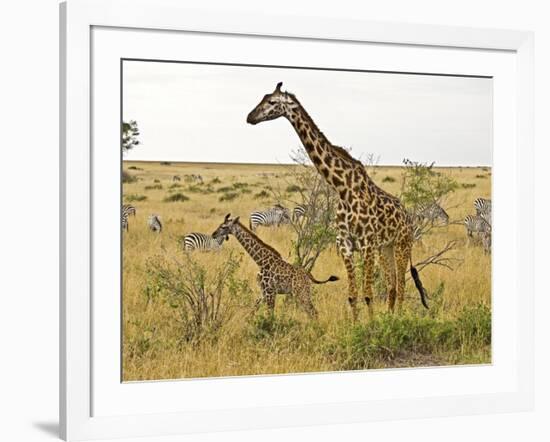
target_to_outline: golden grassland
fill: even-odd
[[[285,173],[292,166],[260,165],[133,162],[125,161],[122,168],[138,180],[123,185],[123,202],[131,202],[137,209],[136,216],[130,218],[129,232],[123,234],[123,375],[124,381],[200,377],[291,373],[353,369],[490,363],[491,258],[478,246],[467,242],[464,227],[459,223],[436,229],[412,250],[415,263],[441,248],[450,240],[458,240],[458,248],[450,253],[464,261],[453,271],[433,264],[421,272],[421,278],[432,298],[430,311],[423,310],[412,282],[407,283],[405,306],[400,314],[388,315],[384,300],[375,300],[375,323],[370,325],[364,307],[357,324],[351,321],[347,298],[347,285],[344,266],[334,247],[329,247],[320,257],[312,272],[319,279],[336,273],[341,280],[316,287],[314,300],[320,319],[312,321],[292,303],[284,302],[284,296],[278,296],[274,320],[270,322],[260,313],[250,314],[251,297],[225,300],[234,304],[235,314],[212,339],[189,343],[181,337],[181,317],[171,304],[160,297],[149,301],[145,293],[148,259],[160,255],[168,260],[181,258],[183,254],[178,238],[192,231],[212,233],[228,212],[246,222],[251,211],[270,207],[274,200],[254,197],[268,186],[286,188]],[[451,220],[457,222],[473,211],[473,201],[478,197],[491,197],[491,171],[486,168],[442,168],[437,169],[453,177],[462,186],[448,197],[445,204]],[[258,235],[290,260],[292,230],[287,225],[279,228],[259,228]],[[380,166],[371,175],[376,183],[393,194],[399,193],[403,168]],[[206,265],[213,267],[222,262],[231,250],[244,254],[244,250],[233,237],[216,253],[196,253],[194,258]],[[237,273],[259,294],[256,279],[257,265],[245,254]],[[220,202],[218,189],[237,183],[247,183],[251,193],[239,192],[235,200]],[[184,180],[185,174],[201,174],[206,186],[217,178],[209,194],[193,192],[193,184]],[[149,232],[146,219],[153,213],[160,215],[164,228],[161,234]],[[185,194],[190,199],[182,202],[164,202],[165,197],[178,192]],[[174,174],[181,177],[180,187],[172,188]],[[146,196],[144,200],[130,201],[136,196]],[[478,313],[489,312],[489,319]]]

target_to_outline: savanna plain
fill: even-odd
[[[313,301],[319,313],[318,319],[311,319],[284,295],[277,296],[274,316],[263,307],[256,311],[253,306],[260,293],[256,278],[259,269],[233,236],[224,242],[220,251],[184,253],[181,239],[190,232],[212,233],[222,222],[226,214],[239,217],[246,226],[250,212],[270,208],[275,203],[274,188],[292,202],[296,190],[288,180],[294,166],[272,165],[124,161],[123,203],[136,207],[136,216],[130,216],[128,232],[122,231],[123,291],[122,295],[123,327],[123,381],[130,381],[271,374],[491,363],[491,256],[467,237],[463,222],[465,216],[474,212],[473,203],[477,197],[491,198],[491,168],[441,168],[436,170],[457,181],[458,187],[445,198],[445,206],[451,222],[433,229],[414,245],[413,261],[421,262],[455,240],[455,247],[445,255],[453,259],[452,269],[437,264],[425,266],[419,274],[429,294],[430,309],[423,308],[413,282],[408,277],[404,305],[400,312],[387,313],[383,280],[378,274],[372,318],[363,303],[358,321],[352,321],[348,301],[346,273],[341,259],[332,245],[323,250],[311,272],[319,280],[335,274],[340,281],[315,286]],[[289,261],[293,262],[293,228],[287,224],[279,227],[258,227],[257,235]],[[404,168],[377,166],[370,171],[371,178],[386,191],[399,196]],[[151,232],[146,222],[152,213],[162,220],[162,233]],[[192,179],[191,175],[201,175],[202,183]]]

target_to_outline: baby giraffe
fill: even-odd
[[[307,312],[310,317],[317,318],[317,312],[312,302],[311,284],[321,284],[338,280],[337,276],[330,276],[327,280],[321,281],[316,280],[311,274],[301,267],[292,265],[285,261],[280,254],[272,247],[263,242],[260,238],[239,222],[239,217],[232,219],[228,213],[223,222],[212,235],[215,239],[232,235],[236,238],[260,268],[257,278],[261,289],[261,297],[256,301],[256,309],[262,301],[266,302],[272,314],[274,313],[275,299],[276,294],[287,294],[294,297],[300,306]]]

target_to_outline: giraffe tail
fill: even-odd
[[[413,265],[412,263],[412,259],[411,257],[411,262],[410,271],[416,287],[420,294],[421,301],[423,305],[427,310],[429,307],[427,303],[427,293],[420,279],[419,274],[417,270]]]
[[[320,281],[321,280],[316,280],[310,273],[309,276],[312,282],[316,284],[324,284],[328,282],[333,282],[339,280],[339,279],[337,276],[331,275],[328,279]]]

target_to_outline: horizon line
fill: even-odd
[[[279,162],[275,163],[242,162],[220,161],[196,161],[174,160],[154,160],[132,159],[122,159],[122,162],[162,163],[165,162],[187,164],[194,164],[233,165],[243,165],[266,166],[300,166],[303,164],[291,163],[283,163]],[[487,167],[492,168],[492,165],[484,164],[471,165],[455,164],[441,164],[435,163],[433,167],[454,167],[477,168]],[[363,165],[366,167],[405,167],[405,164],[378,164],[376,165]],[[313,164],[308,164],[308,166],[313,166]]]

